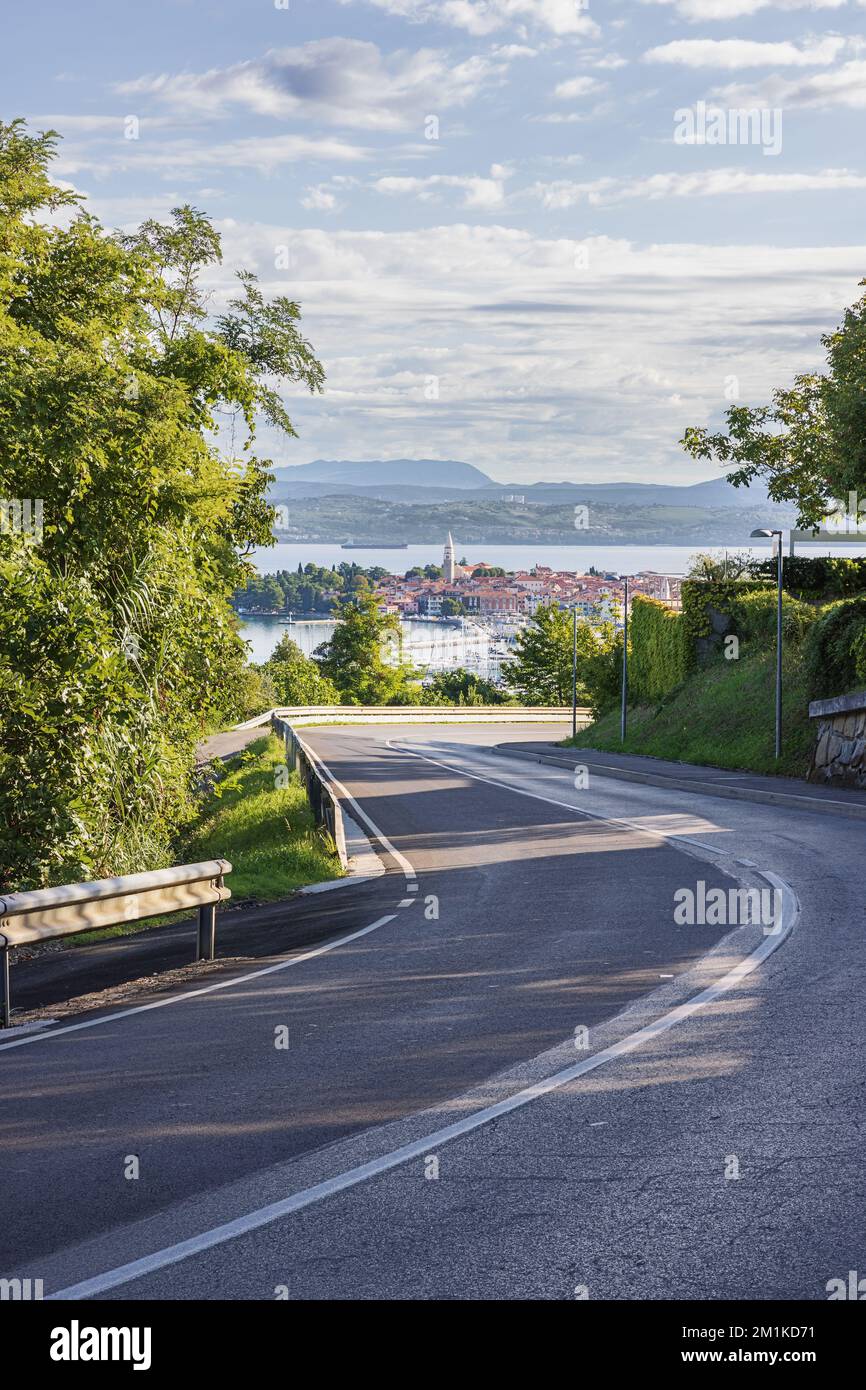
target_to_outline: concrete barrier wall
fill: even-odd
[[[866,690],[810,703],[809,713],[816,726],[816,743],[809,775],[811,781],[866,789]]]

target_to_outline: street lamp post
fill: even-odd
[[[778,547],[777,558],[777,613],[776,658],[775,721],[775,760],[779,759],[781,755],[782,703],[782,639],[783,597],[783,534],[782,530],[758,529],[751,532],[751,538],[776,538]]]
[[[576,745],[577,723],[577,606],[575,605],[572,610],[573,614],[573,657],[572,680],[572,738]]]
[[[627,713],[628,675],[628,590],[629,576],[623,576],[624,592],[623,637],[622,688],[621,713],[621,740],[624,744],[626,737]]]

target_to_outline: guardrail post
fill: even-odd
[[[213,960],[215,956],[216,904],[203,904],[199,909],[197,940],[197,960]]]
[[[0,956],[0,1028],[5,1028],[10,1025],[11,1013],[11,985],[10,980],[9,945],[4,943]]]

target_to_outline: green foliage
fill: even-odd
[[[288,634],[284,633],[263,669],[270,680],[276,693],[275,703],[288,706],[301,705],[327,705],[340,703],[340,692],[331,680],[324,676],[316,662],[305,655]]]
[[[753,564],[750,552],[732,552],[726,551],[722,553],[699,552],[691,556],[686,578],[715,582],[731,579],[739,579],[751,576]]]
[[[839,601],[828,606],[811,628],[805,648],[805,662],[811,698],[824,698],[846,693],[863,684],[866,673],[866,597],[845,601]]]
[[[340,608],[338,624],[331,638],[320,646],[314,655],[322,674],[337,688],[343,704],[410,704],[419,702],[421,693],[418,672],[402,659],[401,629],[396,614],[381,613],[375,596],[360,594],[355,601],[345,602]]]
[[[424,697],[430,696],[430,703],[440,702],[455,705],[473,706],[505,704],[511,702],[508,693],[489,681],[463,668],[436,673],[430,685],[425,688]]]
[[[461,600],[449,598],[442,599],[440,610],[443,616],[461,616],[465,615],[467,611],[466,606]]]
[[[657,600],[641,595],[636,595],[632,606],[630,628],[630,655],[629,674],[630,696],[635,699],[653,700],[665,695],[684,680],[694,664],[694,644],[690,642],[682,616]]]
[[[249,577],[244,587],[236,590],[232,598],[234,607],[252,612],[292,612],[330,614],[344,598],[373,586],[388,572],[377,566],[365,568],[353,563],[342,562],[333,570],[310,562],[294,571],[283,570],[263,576],[257,574]]]
[[[574,620],[571,613],[551,606],[537,608],[531,625],[517,635],[515,657],[503,665],[503,680],[516,692],[522,703],[529,705],[564,705],[572,702]],[[613,624],[608,622],[592,625],[585,621],[577,621],[577,696],[579,705],[594,701],[596,692],[603,698],[611,673],[608,669],[608,656],[616,640]]]
[[[800,527],[816,526],[850,491],[866,496],[866,295],[845,312],[841,327],[821,340],[827,355],[827,374],[800,374],[790,387],[774,390],[771,404],[756,408],[734,405],[727,412],[727,433],[712,434],[704,428],[689,428],[681,443],[694,458],[713,459],[736,470],[727,476],[737,486],[746,485],[758,477],[766,481],[772,501],[796,503]]]
[[[729,616],[748,581],[691,578],[684,581],[681,588],[683,631],[688,641],[693,644],[702,638],[709,637],[713,630],[709,609]]]
[[[606,625],[598,634],[596,644],[584,661],[580,673],[587,700],[595,718],[620,705],[622,686],[623,634],[621,630],[616,631],[612,625]]]
[[[340,877],[341,869],[323,834],[317,830],[298,774],[287,774],[283,744],[273,735],[257,740],[228,763],[225,775],[205,799],[177,851],[182,862],[226,857],[234,867],[227,881],[235,902],[252,899],[257,902],[281,899],[302,885]]]
[[[280,702],[276,687],[266,664],[259,666],[250,664],[243,667],[236,684],[235,695],[236,702],[234,716],[230,722],[238,723],[243,722],[274,708]]]
[[[765,647],[775,642],[777,627],[778,589],[747,589],[735,597],[730,608],[735,631],[745,642],[760,644]],[[801,642],[818,615],[816,609],[811,605],[798,600],[783,591],[782,602],[782,623],[783,641],[797,643]]]
[[[220,256],[219,238],[205,216],[190,207],[175,209],[170,224],[147,223],[135,236],[110,238],[73,196],[50,183],[55,136],[28,136],[21,122],[0,126],[0,497],[44,500],[42,537],[0,535],[0,600],[4,616],[0,646],[0,886],[6,890],[155,867],[171,857],[172,837],[191,815],[190,786],[195,744],[203,732],[241,713],[252,696],[244,646],[227,599],[251,572],[245,557],[253,546],[270,544],[273,515],[265,500],[270,474],[251,449],[257,412],[267,412],[272,370],[282,361],[285,377],[318,389],[320,370],[301,343],[288,352],[295,321],[286,307],[274,309],[285,331],[281,359],[263,345],[278,329],[255,294],[245,310],[247,331],[235,334],[230,315],[208,329],[198,276]],[[244,422],[242,456],[226,458],[215,443],[219,415]]]
[[[829,600],[848,597],[866,592],[866,557],[849,558],[824,556],[810,557],[793,555],[785,557],[783,564],[783,584],[785,589],[799,598],[807,600]],[[775,582],[777,561],[771,559],[752,563],[751,572],[755,577]]]
[[[801,777],[808,771],[815,733],[808,715],[808,693],[801,648],[784,648],[783,685],[783,742],[781,762],[774,759],[774,690],[775,656],[773,649],[744,653],[738,661],[719,661],[695,671],[662,701],[634,706],[629,709],[626,743],[621,743],[619,713],[612,710],[578,735],[578,746],[646,755],[686,762]]]

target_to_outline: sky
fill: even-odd
[[[820,336],[836,327],[866,273],[866,0],[323,0],[159,0],[121,6],[110,0],[16,4],[2,57],[2,113],[63,135],[54,177],[80,191],[106,227],[127,229],[189,201],[210,215],[223,240],[223,264],[208,273],[211,308],[219,313],[241,268],[253,269],[267,294],[287,294],[301,303],[304,330],[327,370],[325,395],[284,392],[300,437],[290,441],[263,427],[259,450],[280,466],[324,459],[463,459],[504,482],[579,481],[697,482],[720,471],[687,457],[678,443],[687,425],[721,426],[731,403],[761,404],[796,373],[821,368]]]

